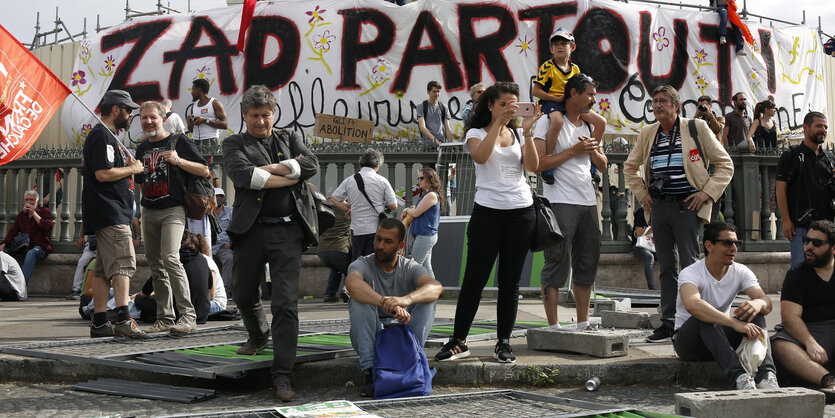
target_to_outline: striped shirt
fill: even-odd
[[[681,137],[677,121],[673,131],[674,139],[672,152],[670,155],[670,136],[664,133],[660,126],[656,138],[656,142],[650,154],[650,165],[652,174],[666,174],[671,178],[661,191],[662,195],[686,196],[696,192],[697,190],[691,186],[686,176],[684,169],[681,141]]]

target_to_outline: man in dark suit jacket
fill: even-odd
[[[263,350],[269,340],[270,330],[260,298],[260,279],[265,263],[269,263],[272,286],[271,310],[274,358],[271,372],[276,399],[287,402],[295,399],[296,395],[290,384],[296,353],[298,331],[298,310],[297,303],[302,253],[308,246],[316,244],[318,231],[315,206],[304,182],[318,172],[318,160],[304,144],[299,133],[273,128],[276,103],[272,92],[263,85],[254,85],[244,93],[241,102],[243,117],[248,132],[227,137],[223,144],[224,168],[234,184],[236,193],[231,222],[227,230],[234,255],[234,299],[249,334],[249,340],[238,350],[238,354],[254,355]]]

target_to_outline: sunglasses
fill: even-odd
[[[819,239],[806,237],[803,237],[802,240],[804,246],[810,243],[815,247],[820,247],[826,243],[828,243],[828,241],[823,239]]]
[[[730,247],[730,246],[734,245],[738,248],[740,248],[743,244],[743,242],[738,240],[733,240],[728,238],[728,239],[721,240],[717,241],[717,243],[721,243],[726,246]]]
[[[423,176],[419,176],[417,179],[420,181],[424,180],[426,178]]]

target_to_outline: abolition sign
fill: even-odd
[[[169,15],[138,18],[113,27],[82,41],[69,85],[88,106],[95,107],[107,89],[127,89],[137,102],[170,98],[178,114],[189,112],[191,81],[200,77],[211,83],[210,96],[220,99],[228,110],[230,133],[241,130],[240,99],[247,86],[263,84],[273,90],[279,105],[275,126],[297,130],[314,142],[313,130],[317,113],[372,120],[375,138],[409,140],[420,138],[415,110],[426,98],[426,82],[437,79],[443,86],[441,100],[446,104],[456,135],[462,135],[461,110],[468,99],[468,85],[511,79],[521,85],[522,100],[530,100],[531,81],[539,65],[550,57],[548,37],[558,26],[573,32],[578,44],[572,60],[600,84],[594,109],[609,120],[609,132],[631,134],[652,121],[649,92],[658,85],[669,84],[681,91],[685,116],[695,113],[695,100],[704,93],[713,97],[715,113],[730,111],[731,96],[738,91],[748,94],[749,104],[773,94],[777,101],[779,129],[797,129],[808,109],[826,111],[822,46],[814,30],[806,27],[775,28],[748,22],[754,43],[744,46],[748,56],[736,56],[732,44],[719,45],[717,13],[659,8],[640,4],[609,1],[561,1],[517,0],[499,3],[470,0],[421,0],[402,6],[376,0],[302,1],[258,2],[242,54],[236,48],[241,17],[241,5],[187,15]],[[95,121],[72,97],[63,110],[62,121],[71,138],[80,144]]]

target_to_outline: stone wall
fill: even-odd
[[[45,259],[38,262],[29,284],[29,293],[33,295],[47,295],[62,296],[70,293],[74,272],[80,254],[52,254]],[[602,254],[598,271],[597,284],[603,286],[646,289],[642,262],[630,254]],[[736,261],[747,265],[757,276],[763,289],[768,293],[775,293],[780,290],[789,265],[790,255],[786,251],[772,253],[739,253]],[[302,262],[302,278],[299,291],[299,297],[309,296],[322,297],[330,271],[322,265],[316,255],[304,255]],[[138,255],[137,273],[131,283],[131,292],[138,292],[144,282],[151,275],[144,255]],[[655,269],[657,286],[659,269],[656,261]]]

